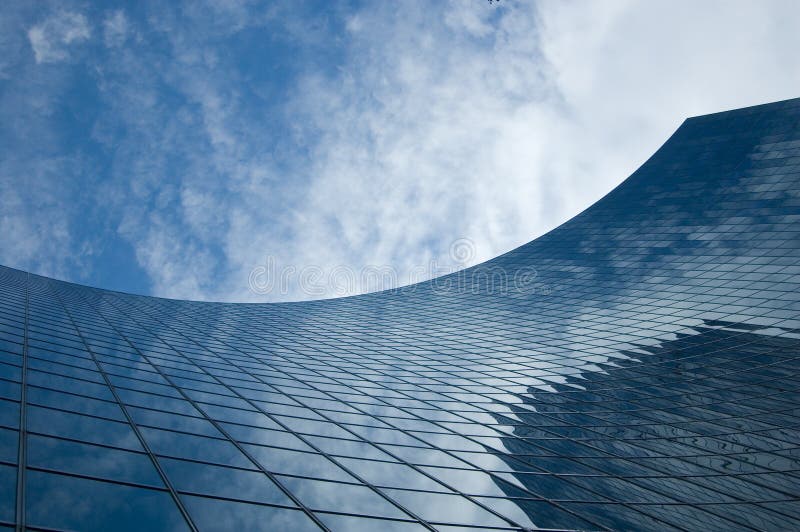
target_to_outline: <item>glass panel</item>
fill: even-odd
[[[17,468],[10,466],[0,464],[0,520],[10,522],[14,522],[15,516],[17,472]]]
[[[286,447],[299,450],[314,451],[311,447],[306,444],[298,437],[288,432],[265,429],[229,423],[222,423],[223,429],[234,439],[240,442],[251,443],[261,445],[281,447]]]
[[[124,422],[125,418],[121,409],[116,402],[106,401],[40,388],[33,386],[29,386],[26,395],[26,402],[29,404],[37,405],[64,410],[69,410],[77,413],[108,418]]]
[[[214,437],[222,437],[222,434],[206,419],[150,410],[134,407],[129,407],[129,412],[134,422],[138,425],[148,425],[157,428],[169,429],[177,431],[193,433],[195,434]]]
[[[0,460],[7,462],[13,463],[17,462],[19,436],[19,431],[0,428]]]
[[[307,453],[275,448],[250,445],[243,446],[265,469],[271,472],[333,480],[355,481],[355,479],[327,458],[319,454]]]
[[[530,528],[580,530],[595,530],[597,526],[557,507],[552,503],[545,501],[522,499],[490,498],[475,497],[477,501],[519,524]]]
[[[307,514],[300,510],[282,508],[184,495],[180,495],[189,513],[201,532],[251,531],[255,532],[264,530],[308,532],[317,532],[321,530]]]
[[[336,458],[339,462],[367,482],[378,486],[411,488],[416,489],[448,492],[452,491],[441,484],[404,464],[341,458]]]
[[[457,495],[399,490],[382,488],[381,490],[394,500],[415,514],[428,521],[466,525],[503,526],[510,524],[465,498]]]
[[[423,471],[440,480],[452,488],[460,490],[463,493],[469,495],[496,495],[501,496],[505,494],[502,488],[495,478],[484,472],[462,469],[457,469],[426,467],[422,467]]]
[[[20,402],[8,401],[0,399],[0,425],[12,428],[18,428],[20,415]]]
[[[239,467],[250,468],[255,467],[230,441],[143,427],[140,431],[153,452],[165,456],[211,462]]]
[[[163,483],[150,458],[144,454],[74,442],[30,434],[28,438],[27,460],[29,466],[53,469],[64,472],[97,477],[104,479],[163,487]]]
[[[0,380],[0,398],[1,398],[19,401],[20,399],[20,384],[16,382],[12,382],[4,380]]]
[[[286,486],[300,501],[311,509],[325,511],[333,511],[387,517],[403,518],[408,516],[403,512],[369,488],[361,485],[342,484],[334,482],[288,477],[280,477],[280,482]]]
[[[412,522],[399,521],[384,519],[380,519],[321,513],[316,514],[324,524],[334,532],[371,532],[375,531],[390,532],[421,532],[429,529],[420,524]]]
[[[30,470],[26,474],[26,521],[31,526],[92,531],[189,530],[188,526],[169,493],[160,491]]]
[[[161,457],[159,461],[173,485],[177,490],[203,495],[210,495],[253,502],[294,506],[290,498],[263,473],[259,471],[250,471],[171,459]]]
[[[365,442],[308,436],[307,437],[310,441],[324,452],[333,455],[389,461],[392,457],[372,444]]]
[[[134,450],[143,450],[139,441],[130,425],[123,423],[64,412],[28,405],[27,410],[28,431],[80,440],[88,442]]]

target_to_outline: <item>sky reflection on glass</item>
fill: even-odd
[[[687,120],[647,163],[600,202],[560,228],[486,264],[452,275],[446,291],[434,282],[346,299],[265,305],[200,303],[134,296],[64,283],[3,267],[0,276],[0,523],[57,529],[240,530],[406,530],[469,527],[591,529],[662,529],[693,524],[703,529],[800,528],[797,413],[800,336],[800,99]],[[513,270],[533,266],[547,291],[491,291],[482,285],[490,268]]]

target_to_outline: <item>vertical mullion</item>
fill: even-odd
[[[23,334],[23,345],[21,379],[20,406],[17,466],[16,501],[16,516],[15,527],[18,532],[25,530],[25,483],[26,461],[26,394],[28,346],[28,333],[30,289],[30,273],[25,273],[24,329]]]
[[[328,453],[324,452],[316,445],[300,434],[295,433],[281,421],[277,419],[269,412],[262,407],[256,404],[250,399],[235,390],[229,385],[219,381],[220,385],[226,388],[237,397],[246,402],[251,406],[277,424],[283,429],[293,434],[311,448],[330,459],[339,467],[357,479],[364,485],[384,499],[418,521],[423,526],[429,529],[434,529],[428,522],[403,505],[398,501],[393,500],[384,493],[375,487],[373,483],[368,482],[355,472],[338,461],[328,456]],[[215,421],[208,417],[198,405],[181,389],[176,387],[185,399],[191,402],[194,407],[201,413],[236,446],[274,481],[289,494],[292,499],[296,500],[295,496],[287,489],[269,472],[264,468],[243,449],[237,441],[233,438]],[[187,335],[174,327],[161,321],[159,318],[150,316],[150,319],[156,320],[165,327],[167,327],[190,342],[202,348],[203,346]],[[173,346],[166,340],[157,335],[153,335],[184,358],[190,360],[189,358],[178,349]],[[222,358],[242,373],[247,375],[247,372],[234,363],[226,359],[215,353],[220,358]],[[114,309],[128,317],[128,312],[124,309],[120,309],[111,302],[109,303]],[[426,476],[430,476],[424,472],[413,466],[406,464]],[[225,341],[219,340],[219,341],[231,348]],[[235,347],[232,347],[238,352],[245,354]],[[132,321],[137,321],[136,318],[129,317]],[[326,419],[331,420],[326,416],[319,414]],[[97,310],[98,314],[102,316],[102,312]],[[132,343],[128,340],[132,347],[136,348]],[[483,505],[473,500],[476,504]],[[161,373],[158,368],[155,369]],[[171,380],[167,381],[172,384]],[[301,504],[298,499],[298,504]],[[491,510],[488,511],[495,513]],[[137,352],[141,352],[137,349]],[[166,376],[162,374],[166,379]]]
[[[125,404],[121,400],[104,369],[102,367],[74,320],[65,303],[56,289],[51,287],[52,291],[87,351],[91,357],[103,379],[132,429],[154,466],[168,491],[172,497],[190,529],[194,532],[199,532],[197,528],[183,504],[177,492],[159,463],[157,459],[130,415]]]
[[[305,504],[272,473],[264,467],[236,440],[215,420],[206,414],[192,398],[188,396],[184,390],[175,384],[169,376],[155,364],[132,342],[96,307],[90,301],[84,300],[97,314],[104,321],[133,349],[171,386],[189,403],[234,446],[260,471],[271,481],[318,526],[325,531],[330,530],[309,507]],[[176,349],[175,351],[183,357],[188,358],[183,353]],[[136,319],[130,318],[134,322],[143,327]],[[149,331],[155,338],[161,338]],[[112,305],[113,310],[118,309]],[[168,346],[165,341],[161,339]]]

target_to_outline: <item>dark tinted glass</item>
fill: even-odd
[[[31,526],[79,530],[131,530],[188,530],[188,526],[179,511],[173,499],[168,492],[29,470],[27,474],[26,513],[27,522]]]

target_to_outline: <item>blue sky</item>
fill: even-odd
[[[449,247],[459,239],[470,239],[473,263],[512,249],[571,217],[610,190],[647,158],[687,116],[800,96],[800,5],[796,2],[532,2],[457,1],[347,2],[4,2],[0,10],[0,263],[80,283],[166,297],[238,301],[267,301],[310,298],[291,278],[285,291],[259,294],[247,287],[251,272],[271,260],[278,272],[315,265],[321,272],[372,265],[392,265],[402,283],[423,265],[455,266]],[[313,297],[338,295],[333,286]]]

